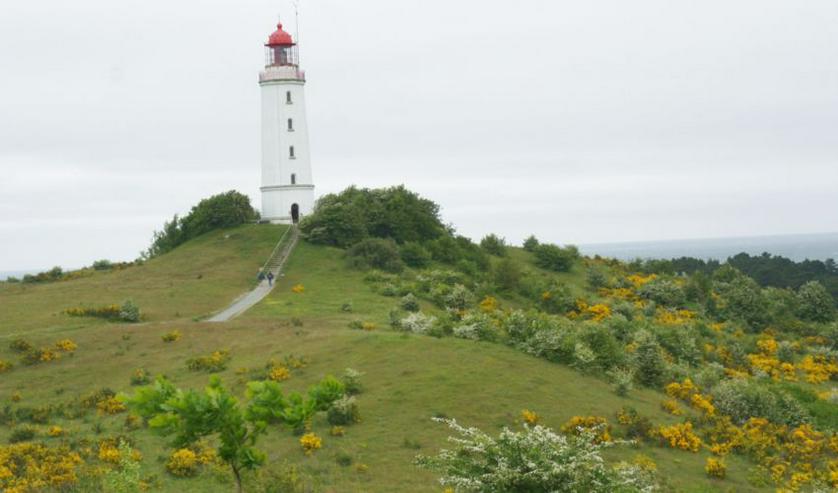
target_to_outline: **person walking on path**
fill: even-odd
[[[272,281],[273,283],[274,276],[272,272],[269,272],[267,275],[269,286],[272,286]]]
[[[260,283],[265,280],[266,277],[264,271],[262,271],[260,270],[257,275],[257,279],[258,279]]]

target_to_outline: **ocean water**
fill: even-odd
[[[697,239],[639,242],[588,244],[579,246],[581,252],[587,255],[597,255],[625,260],[640,258],[668,259],[685,256],[706,259],[715,259],[723,261],[729,257],[742,252],[757,256],[764,252],[789,258],[795,261],[838,259],[838,233],[787,235],[729,238]]]

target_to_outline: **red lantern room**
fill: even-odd
[[[276,31],[271,34],[266,45],[266,66],[298,66],[299,62],[298,57],[298,49],[290,34],[283,30],[283,25],[279,23]]]

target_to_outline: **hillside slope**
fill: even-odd
[[[207,468],[192,478],[176,478],[165,471],[170,450],[165,440],[144,429],[126,428],[125,414],[75,413],[79,399],[103,388],[132,393],[130,381],[137,369],[168,376],[180,388],[199,388],[207,384],[208,375],[188,370],[186,360],[220,350],[229,350],[232,360],[218,376],[243,399],[246,381],[272,361],[303,358],[307,363],[282,384],[287,390],[302,390],[329,374],[340,375],[348,366],[363,373],[364,392],[358,396],[362,421],[346,428],[345,437],[330,437],[328,424],[321,414],[312,422],[312,430],[323,438],[323,448],[311,456],[304,455],[290,430],[273,427],[257,446],[270,456],[264,471],[286,471],[295,466],[316,492],[440,491],[435,475],[412,465],[416,454],[432,455],[446,446],[447,429],[431,421],[432,416],[447,416],[493,433],[503,427],[519,427],[522,409],[537,411],[544,424],[557,429],[572,416],[604,416],[620,431],[615,415],[624,406],[630,406],[659,426],[682,421],[659,407],[666,396],[657,390],[639,389],[619,398],[605,379],[523,353],[506,345],[447,337],[441,338],[391,331],[389,314],[400,299],[383,295],[365,272],[348,268],[342,250],[300,242],[274,292],[242,317],[229,323],[213,324],[192,320],[220,309],[253,283],[253,275],[270,252],[281,231],[277,226],[248,226],[229,231],[208,234],[140,267],[79,280],[40,286],[3,286],[0,291],[0,359],[17,364],[0,378],[0,403],[8,404],[0,430],[0,442],[6,443],[17,429],[33,425],[37,439],[54,446],[64,442],[89,452],[83,457],[89,465],[111,467],[96,455],[96,443],[125,435],[143,455],[142,472],[154,491],[227,492],[232,487],[226,469]],[[759,491],[745,480],[754,464],[737,456],[728,457],[728,477],[722,481],[708,479],[703,471],[707,452],[694,453],[644,444],[637,449],[614,449],[613,458],[630,460],[640,452],[655,461],[666,488],[678,491]],[[109,323],[85,318],[72,319],[58,313],[65,308],[81,304],[118,303],[127,297],[136,300],[150,321],[139,325]],[[31,366],[21,365],[7,343],[21,335],[38,348],[70,336],[79,348],[60,359]],[[533,276],[557,277],[575,293],[584,293],[585,270],[577,263],[569,273],[551,274],[531,266],[531,254],[513,248],[508,254]],[[47,419],[36,422],[9,415],[20,409],[46,409]],[[513,295],[499,297],[500,309],[517,307],[525,302]],[[256,475],[245,477],[251,491],[263,491]],[[420,300],[423,312],[441,313],[429,300]],[[64,436],[51,437],[47,429],[55,424],[67,431]],[[176,330],[182,335],[176,342],[163,342],[162,336]],[[356,320],[368,323],[369,330],[350,330],[349,325]],[[97,491],[93,478],[87,481],[83,491]]]
[[[201,317],[219,310],[254,284],[256,273],[265,261],[284,230],[284,226],[248,225],[232,229],[212,232],[178,248],[171,253],[123,270],[109,271],[89,271],[85,277],[64,281],[40,284],[0,283],[0,338],[50,329],[58,331],[91,323],[90,319],[82,321],[60,313],[65,309],[81,306],[95,307],[111,304],[119,304],[130,298],[141,308],[145,321],[157,321]]]

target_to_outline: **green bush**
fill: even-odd
[[[835,319],[835,307],[833,298],[825,288],[817,281],[810,281],[801,286],[797,293],[797,315],[802,319],[817,322],[829,322]]]
[[[578,249],[574,246],[568,246],[563,248],[553,244],[540,244],[534,251],[536,265],[544,269],[559,272],[567,272],[572,268],[573,264],[579,257]]]
[[[332,402],[327,412],[327,419],[330,424],[335,425],[349,425],[360,422],[360,414],[357,402],[354,396],[343,396]]]
[[[332,404],[346,394],[346,389],[344,384],[339,380],[332,376],[327,376],[320,382],[309,389],[308,394],[311,399],[315,402],[315,408],[320,411],[325,411],[329,409]]]
[[[113,268],[113,263],[109,260],[103,259],[95,261],[92,265],[93,269],[99,271],[105,270],[109,270]]]
[[[539,241],[534,235],[530,235],[523,243],[523,250],[530,252],[534,252],[539,245]]]
[[[493,273],[495,282],[500,289],[510,292],[516,291],[520,286],[522,275],[519,265],[510,258],[503,258],[495,267]]]
[[[377,189],[362,189],[351,187],[337,194],[325,195],[319,199],[312,214],[304,218],[300,225],[301,230],[308,240],[314,243],[326,244],[346,248],[366,238],[389,238],[400,244],[408,242],[421,242],[439,237],[445,233],[446,229],[439,217],[439,205],[401,186]]]
[[[144,254],[148,259],[168,252],[185,242],[210,231],[223,228],[228,228],[258,220],[259,216],[257,211],[251,206],[249,197],[234,190],[199,201],[184,218],[180,218],[176,214],[171,221],[165,222],[162,230],[154,233],[152,244]]]
[[[408,242],[400,247],[400,253],[402,261],[408,266],[414,268],[425,268],[431,263],[431,255],[429,251],[419,243],[415,242]]]
[[[480,243],[480,247],[484,249],[488,253],[495,256],[502,257],[506,255],[506,240],[494,234],[484,236]]]
[[[642,384],[651,387],[659,387],[664,381],[666,376],[667,366],[660,345],[652,334],[645,330],[640,330],[635,335],[634,341],[638,345],[633,355],[633,365],[636,372],[636,378]]]
[[[400,307],[404,310],[410,312],[415,312],[419,311],[420,307],[418,299],[411,293],[409,293],[400,299]]]
[[[638,294],[646,299],[651,300],[660,305],[671,307],[681,307],[686,301],[686,297],[683,291],[679,285],[672,281],[664,279],[656,279],[645,284],[638,290]]]
[[[219,350],[207,355],[194,358],[187,360],[187,367],[193,371],[202,371],[210,373],[216,373],[225,370],[231,358],[229,351],[225,350]]]
[[[36,433],[35,429],[30,426],[24,426],[17,428],[13,429],[10,434],[8,439],[9,443],[16,443],[30,441],[35,437]]]
[[[599,430],[581,432],[580,436],[565,436],[538,425],[525,427],[520,431],[505,429],[495,438],[475,428],[463,428],[454,420],[434,419],[448,425],[458,435],[449,439],[453,446],[432,457],[417,456],[417,465],[440,473],[439,484],[460,491],[494,493],[514,493],[547,492],[560,493],[583,492],[596,493],[653,491],[656,487],[654,474],[643,470],[638,466],[622,463],[613,468],[607,464],[601,452],[607,446],[594,438]]]
[[[141,318],[140,308],[130,299],[125,301],[121,307],[119,314],[119,318],[124,321],[129,322],[139,322]]]
[[[346,368],[343,375],[342,381],[347,395],[356,395],[361,393],[363,389],[363,386],[360,380],[363,375],[361,372],[351,368]]]
[[[361,269],[368,269],[373,268],[383,270],[389,272],[401,272],[404,268],[397,246],[393,240],[376,238],[368,238],[357,243],[347,250],[346,255],[349,262],[353,267]]]
[[[719,412],[729,416],[737,423],[743,423],[752,417],[760,417],[776,423],[794,426],[810,421],[810,416],[797,400],[785,392],[778,390],[773,390],[755,381],[741,379],[723,380],[710,391],[714,398],[713,403]]]

